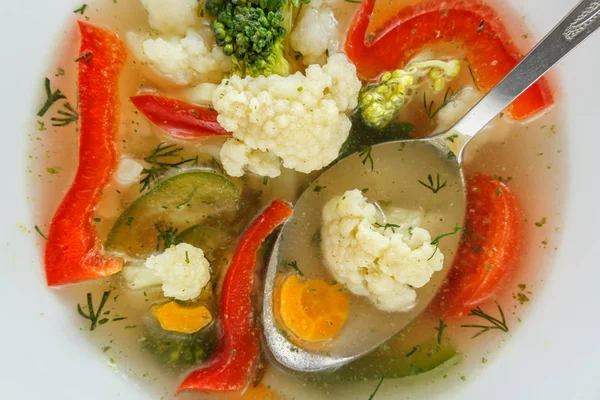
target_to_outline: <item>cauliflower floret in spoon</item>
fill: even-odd
[[[444,257],[441,251],[433,244],[429,232],[415,225],[414,220],[409,213],[405,213],[406,219],[381,224],[377,218],[377,208],[365,198],[360,190],[356,189],[347,192],[329,201],[323,209],[322,244],[322,251],[326,267],[338,282],[345,284],[349,291],[357,295],[368,297],[379,309],[391,312],[406,312],[415,307],[417,300],[416,288],[422,287],[428,283],[435,272],[443,268]]]

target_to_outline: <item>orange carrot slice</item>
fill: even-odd
[[[199,331],[203,328],[210,324],[212,320],[212,316],[209,310],[204,306],[184,306],[174,301],[163,304],[152,306],[152,313],[158,321],[163,329],[170,331],[188,334],[191,334]]]
[[[284,280],[279,292],[279,312],[284,325],[297,337],[308,342],[315,342],[333,338],[340,332],[349,315],[349,299],[347,293],[340,284],[330,285],[322,280],[314,280],[302,281],[295,275],[291,275]]]

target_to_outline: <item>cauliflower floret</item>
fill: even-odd
[[[267,176],[273,178],[280,176],[280,166],[281,162],[279,158],[269,153],[251,149],[243,143],[236,139],[230,138],[225,143],[221,151],[222,161],[223,166],[230,176],[241,177],[244,173],[244,169],[261,176]]]
[[[173,35],[155,38],[151,38],[148,34],[142,35],[130,31],[127,35],[130,46],[138,58],[143,61],[158,74],[165,77],[173,83],[180,85],[196,84],[208,80],[221,80],[223,75],[231,69],[231,59],[225,55],[220,47],[215,44],[213,40],[208,40],[199,31],[189,28],[184,38]]]
[[[150,27],[163,34],[170,33],[181,35],[185,34],[188,28],[194,26],[198,21],[198,0],[141,0],[142,4],[148,12],[148,19]]]
[[[320,3],[318,4],[311,3],[302,13],[290,36],[292,48],[303,55],[303,63],[307,65],[312,64],[322,64],[326,62],[327,58],[327,54],[333,54],[337,52],[339,45],[339,39],[340,35],[338,22],[333,11],[328,5]]]
[[[438,126],[435,132],[444,132],[449,129],[465,115],[474,105],[479,99],[481,97],[478,91],[471,87],[465,87],[456,96],[454,101],[450,102],[437,113],[437,120]]]
[[[153,270],[148,268],[144,266],[126,266],[122,271],[122,276],[127,286],[132,289],[136,290],[140,290],[145,289],[150,287],[162,285],[162,280],[155,274]]]
[[[229,175],[239,176],[246,164],[252,172],[272,176],[279,176],[279,157],[284,167],[306,173],[321,169],[331,163],[338,155],[341,147],[347,138],[351,127],[351,121],[345,113],[356,106],[361,84],[356,75],[356,69],[342,53],[330,57],[327,66],[312,65],[307,68],[305,76],[299,73],[285,77],[276,75],[241,78],[235,75],[223,81],[216,90],[213,97],[213,106],[219,114],[218,121],[226,130],[230,131],[238,142],[230,142],[220,151],[224,167]],[[260,159],[259,153],[268,153]]]
[[[188,101],[194,104],[203,105],[208,105],[212,106],[212,100],[214,92],[218,85],[211,83],[202,83],[186,90],[185,95]]]
[[[414,288],[419,288],[428,283],[434,272],[442,270],[444,255],[432,245],[429,232],[414,225],[420,223],[419,212],[396,210],[393,214],[397,218],[387,224],[378,223],[376,207],[367,201],[360,190],[354,189],[329,201],[323,208],[322,250],[326,266],[338,282],[345,284],[352,293],[368,297],[379,309],[391,312],[407,312],[416,306],[417,297]]]
[[[142,171],[144,167],[138,162],[130,158],[126,157],[122,157],[119,161],[116,169],[115,176],[115,180],[119,183],[125,186],[129,186],[137,182]]]
[[[203,288],[207,285],[210,280],[210,265],[202,250],[188,244],[182,243],[167,249],[161,254],[149,257],[145,262],[145,267],[153,271],[156,276],[162,281],[162,288],[165,296],[174,298],[180,300],[193,300],[199,296]]]

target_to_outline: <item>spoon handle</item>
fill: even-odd
[[[514,100],[540,78],[566,55],[600,27],[600,0],[582,0],[532,51],[499,83],[460,120],[451,130],[459,133],[468,137],[473,137]]]

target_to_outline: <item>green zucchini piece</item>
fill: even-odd
[[[405,351],[393,350],[391,346],[387,344],[382,345],[371,353],[335,371],[309,375],[305,380],[322,383],[330,383],[381,379],[382,376],[388,379],[394,379],[421,374],[435,369],[456,356],[457,351],[451,343],[444,341],[440,344],[434,339]]]
[[[205,225],[197,225],[183,231],[176,237],[175,242],[177,243],[186,243],[203,250],[205,256],[213,266],[221,260],[223,254],[233,241],[232,235],[222,230]]]
[[[108,235],[105,245],[105,251],[135,258],[145,257],[159,250],[159,229],[167,232],[174,237],[176,233],[198,224],[219,220],[227,224],[235,219],[239,206],[241,194],[241,188],[224,175],[212,172],[195,170],[178,174],[162,181],[148,192],[136,200],[119,218]]]

